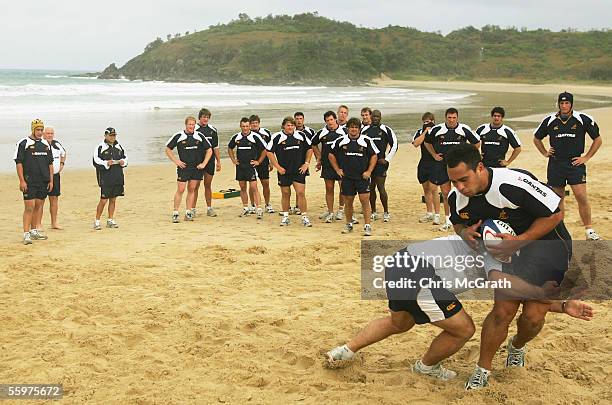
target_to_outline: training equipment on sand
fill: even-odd
[[[212,194],[212,198],[215,199],[225,199],[229,198],[238,197],[240,196],[240,191],[232,188],[225,190],[221,190],[217,192],[213,192]]]

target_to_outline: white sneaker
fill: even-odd
[[[243,208],[241,212],[238,216],[241,217],[245,217],[250,215],[250,211],[248,207],[243,207]]]
[[[464,386],[466,390],[471,390],[483,388],[488,386],[488,380],[490,373],[490,371],[476,365],[475,369],[473,373],[466,382]]]
[[[456,377],[457,373],[451,370],[442,367],[440,363],[438,363],[432,367],[428,367],[423,364],[421,360],[417,360],[412,368],[414,372],[437,378],[443,381],[447,381],[452,379]]]
[[[172,217],[172,222],[175,223],[179,223],[179,213],[177,212],[173,212]]]
[[[271,204],[267,204],[265,208],[266,208],[266,212],[271,214],[272,213],[276,212],[275,211]]]
[[[99,221],[94,221],[93,229],[96,230],[101,230],[101,226]]]
[[[342,220],[344,217],[344,210],[339,210],[336,212],[335,219],[338,220]]]
[[[334,221],[334,214],[330,212],[325,218],[325,223],[330,223]]]
[[[293,213],[296,215],[301,215],[301,211],[298,207],[294,207]]]
[[[434,219],[434,214],[428,213],[426,213],[426,214],[419,218],[418,221],[420,223],[425,223],[432,222]]]
[[[440,214],[434,214],[433,219],[433,225],[440,225],[441,223],[441,221]]]
[[[196,208],[192,208],[192,214],[194,218],[197,216],[197,210]]]
[[[378,220],[379,218],[378,213],[374,212],[371,215],[371,219],[374,220]]]
[[[359,221],[355,216],[354,214],[352,217],[352,224],[359,224]]]
[[[254,206],[249,206],[249,214],[256,214],[256,207]]]
[[[331,350],[326,353],[326,367],[332,369],[342,368],[348,366],[354,359],[354,353],[345,345],[339,346]]]
[[[370,224],[365,224],[364,227],[364,236],[371,236],[372,233],[371,232],[372,228]]]
[[[289,215],[293,215],[295,214],[295,210],[294,207],[289,207],[289,210],[288,211]]]
[[[213,208],[211,207],[209,208],[207,208],[207,216],[214,217],[218,216],[217,215]]]
[[[47,240],[48,238],[49,237],[41,233],[36,229],[32,229],[30,232],[31,239],[34,240]]]
[[[287,226],[291,223],[290,222],[289,216],[283,216],[280,223],[280,226]]]
[[[31,237],[30,232],[25,232],[24,235],[23,240],[23,244],[26,245],[32,244],[32,240]]]
[[[346,223],[342,231],[342,234],[348,234],[352,232],[353,230],[353,225],[350,223]]]
[[[324,212],[319,215],[319,219],[323,219],[327,218],[327,216],[331,213],[327,211]]]
[[[507,346],[507,353],[506,366],[507,368],[518,367],[525,367],[525,347],[518,349],[513,347],[512,344],[514,337],[510,337],[508,341]]]
[[[452,224],[449,222],[447,222],[438,228],[440,230],[438,231],[446,232],[450,231],[452,228]]]
[[[263,209],[261,208],[257,208],[256,213],[256,218],[258,219],[262,219],[263,217]]]
[[[308,217],[304,216],[302,216],[302,224],[306,227],[312,227],[312,226],[311,222],[310,222]]]
[[[106,227],[109,228],[117,228],[120,226],[113,220],[115,219],[108,219],[107,222]]]
[[[391,217],[390,213],[386,212],[384,213],[383,214],[383,221],[385,222],[389,222]]]
[[[191,210],[187,210],[185,213],[185,221],[193,221],[193,214]]]
[[[587,231],[586,229],[586,239],[587,241],[591,240],[593,241],[600,240],[600,236],[592,229],[588,229]]]

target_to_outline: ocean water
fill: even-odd
[[[0,156],[0,171],[14,171],[12,157],[15,143],[30,133],[30,120],[38,118],[55,127],[57,139],[63,142],[69,153],[67,167],[91,167],[91,155],[95,147],[103,138],[103,130],[110,125],[118,130],[118,140],[124,145],[132,163],[141,164],[165,161],[164,144],[171,135],[183,128],[183,120],[188,115],[195,115],[201,107],[208,107],[213,113],[211,122],[220,132],[221,153],[225,154],[227,141],[238,129],[240,117],[255,114],[262,116],[262,126],[278,131],[281,119],[299,110],[304,112],[308,126],[318,129],[323,125],[323,112],[336,109],[340,103],[350,106],[352,116],[358,116],[362,106],[380,109],[384,115],[421,113],[428,109],[441,109],[451,105],[456,106],[469,105],[472,93],[462,92],[373,87],[275,86],[247,86],[222,83],[168,83],[69,77],[78,72],[64,71],[0,70]]]

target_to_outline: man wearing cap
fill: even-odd
[[[23,224],[24,237],[22,242],[27,245],[31,244],[33,240],[44,240],[48,237],[39,232],[44,202],[49,191],[53,190],[53,156],[48,142],[42,138],[44,126],[42,120],[36,119],[31,122],[31,135],[20,140],[16,145],[14,159],[19,180],[19,187],[23,194],[24,203]]]
[[[108,201],[108,211],[107,228],[118,228],[118,224],[114,221],[114,216],[116,205],[116,197],[124,195],[124,179],[123,168],[127,166],[128,162],[125,152],[122,146],[118,143],[116,131],[113,127],[108,127],[104,133],[104,141],[99,144],[94,151],[93,156],[93,163],[96,169],[97,180],[101,191],[100,200],[97,207],[95,220],[93,225],[94,230],[101,230],[100,219],[102,213]]]
[[[569,184],[578,204],[579,214],[583,223],[587,240],[599,240],[599,236],[592,227],[590,205],[587,198],[586,179],[586,162],[592,158],[601,146],[602,142],[597,124],[592,117],[586,114],[573,110],[573,95],[567,92],[559,93],[558,100],[559,111],[548,115],[542,122],[534,133],[534,144],[542,155],[549,159],[547,169],[548,184],[563,199],[566,184]],[[587,153],[583,155],[585,144],[585,133],[593,140]],[[548,135],[550,147],[548,151],[542,141]]]

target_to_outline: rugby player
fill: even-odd
[[[431,112],[427,112],[422,115],[422,128],[416,131],[412,139],[412,143],[415,148],[420,147],[421,156],[417,168],[417,179],[422,186],[426,205],[426,213],[418,219],[420,223],[425,223],[432,222],[435,214],[439,218],[440,207],[438,193],[438,186],[431,182],[430,179],[433,173],[433,168],[435,160],[425,147],[424,141],[427,134],[435,124],[435,117]]]
[[[45,126],[43,134],[44,139],[49,143],[53,156],[53,165],[54,169],[53,180],[53,189],[48,193],[49,199],[50,209],[51,225],[52,229],[56,229],[61,230],[62,228],[58,223],[57,216],[58,218],[58,201],[61,193],[60,180],[60,174],[63,170],[67,156],[66,150],[60,142],[55,139],[55,135],[54,128],[49,126]]]
[[[218,143],[218,132],[216,128],[209,124],[211,113],[208,109],[202,108],[198,114],[199,125],[197,131],[205,137],[211,146],[214,156],[209,160],[204,172],[204,189],[205,199],[207,206],[207,216],[216,217],[217,215],[212,206],[212,182],[215,171],[221,171],[221,162]],[[193,208],[197,207],[199,184],[198,184],[195,195]]]
[[[275,211],[271,204],[270,195],[270,184],[269,182],[270,172],[274,168],[269,164],[269,160],[267,154],[263,161],[255,167],[259,181],[261,182],[263,195],[265,203],[265,208],[268,213],[274,213]],[[260,126],[261,121],[259,115],[251,115],[249,118],[251,131],[259,135],[266,145],[271,141],[271,132],[267,129]],[[254,203],[253,197],[249,192],[251,203]]]
[[[512,128],[506,126],[503,122],[505,111],[503,107],[494,107],[491,111],[491,123],[480,125],[476,130],[476,134],[480,137],[481,145],[481,152],[483,160],[483,164],[487,167],[507,167],[517,158],[521,151],[521,144],[520,140]],[[511,156],[506,160],[507,151],[511,145],[513,149]]]

